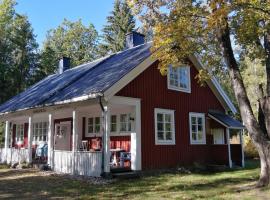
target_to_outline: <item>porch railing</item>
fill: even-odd
[[[73,174],[80,175],[89,176],[93,176],[97,177],[100,176],[101,172],[102,158],[102,153],[100,152],[79,152],[79,151],[74,153],[70,151],[61,151],[55,150],[54,153],[54,171],[61,173]],[[74,159],[74,167],[73,164],[73,156],[75,156]]]
[[[28,149],[22,149],[8,148],[6,154],[4,148],[1,148],[0,151],[0,163],[8,162],[6,163],[10,164],[17,163],[22,163],[27,161],[28,159]]]

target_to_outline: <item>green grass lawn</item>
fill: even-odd
[[[163,172],[152,176],[148,175],[139,179],[123,180],[118,180],[112,183],[105,185],[92,185],[84,181],[73,180],[59,176],[49,176],[34,170],[25,170],[19,171],[0,168],[0,199],[256,199],[270,199],[270,188],[259,189],[255,189],[251,187],[255,184],[259,174],[258,161],[248,161],[246,169],[233,170],[215,173],[199,173],[183,174],[175,172],[167,173]]]

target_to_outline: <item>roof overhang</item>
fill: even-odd
[[[245,128],[242,123],[237,120],[234,119],[230,116],[223,113],[213,112],[209,112],[208,115],[209,117],[222,125],[227,128],[232,129],[241,129],[239,130],[245,129]]]

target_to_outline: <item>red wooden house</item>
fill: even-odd
[[[61,60],[59,67],[59,72],[46,78],[12,99],[0,106],[1,120],[6,122],[5,147],[1,152],[1,162],[27,161],[31,163],[36,156],[36,149],[40,144],[48,146],[47,161],[54,171],[93,176],[98,176],[103,172],[107,173],[116,168],[129,168],[133,170],[142,170],[174,167],[184,165],[190,165],[196,162],[206,164],[239,165],[244,166],[244,159],[242,143],[242,133],[243,125],[228,115],[230,113],[235,113],[236,109],[215,78],[208,80],[206,87],[201,87],[195,79],[198,70],[203,69],[203,65],[196,56],[189,56],[190,65],[179,65],[179,68],[170,68],[167,77],[161,76],[157,67],[158,61],[151,57],[151,43],[143,43],[143,35],[134,32],[127,36],[129,48],[123,51],[77,67],[69,69],[69,61],[66,57]],[[239,137],[239,144],[230,143],[232,136]]]

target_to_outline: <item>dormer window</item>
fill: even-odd
[[[191,67],[187,66],[171,67],[170,65],[169,69],[168,78],[168,89],[173,90],[190,93],[191,92],[190,81],[190,68]]]

